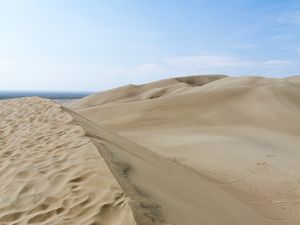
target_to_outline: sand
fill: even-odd
[[[143,85],[130,85],[95,94],[69,104],[67,107],[88,119],[90,124],[85,130],[90,130],[92,123],[96,128],[90,131],[94,143],[98,148],[125,192],[132,198],[146,206],[147,214],[137,205],[131,204],[138,224],[147,224],[141,219],[150,214],[153,224],[165,223],[183,225],[191,224],[222,225],[264,224],[273,225],[300,225],[300,95],[299,76],[281,79],[258,77],[258,76],[234,78],[218,75],[216,76],[197,76],[185,78],[173,78]],[[103,139],[103,131],[110,133],[109,138]],[[152,202],[147,205],[142,202]]]
[[[129,202],[131,201],[124,192],[115,178],[112,174],[90,138],[85,135],[85,131],[79,126],[75,124],[73,117],[67,113],[57,104],[48,100],[37,98],[20,98],[22,99],[0,101],[0,161],[0,221],[0,225],[47,224],[84,224],[115,225],[119,224],[130,225],[136,225]]]
[[[300,225],[300,76],[295,76],[281,79],[267,78],[257,76],[234,78],[221,75],[172,78],[142,85],[130,85],[95,94],[73,102],[62,105],[48,100],[34,97],[0,101],[0,225],[51,224],[124,225],[285,225]]]

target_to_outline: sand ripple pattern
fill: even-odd
[[[80,126],[73,124],[73,118],[61,109],[60,105],[44,99],[36,98],[23,98],[19,99],[0,101],[0,224],[6,225],[41,224],[63,224],[118,225],[132,225],[136,224],[133,217],[131,209],[128,203],[129,199],[125,195],[95,147]]]

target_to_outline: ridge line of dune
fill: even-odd
[[[111,152],[106,147],[102,141],[113,142],[112,145],[117,145],[120,149],[125,147],[112,141],[117,141],[120,139],[126,143],[131,141],[127,140],[112,132],[103,128],[97,124],[97,125],[94,124],[86,118],[65,107],[62,106],[63,110],[69,113],[75,120],[78,125],[82,127],[85,131],[85,135],[88,136],[96,147],[99,153],[103,158],[105,160],[106,164],[116,179],[116,180],[128,196],[133,200],[128,203],[130,204],[136,221],[138,225],[167,225],[160,210],[160,206],[152,200],[146,196],[142,195],[140,191],[131,183],[126,179],[127,173],[130,168],[124,163],[120,164],[115,162],[114,161],[111,156]],[[135,152],[130,152],[133,154]]]

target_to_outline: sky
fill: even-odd
[[[0,90],[100,91],[127,84],[138,84],[170,77],[197,74],[225,74],[233,76],[260,75],[272,77],[282,77],[300,74],[300,0],[125,0],[0,0]]]

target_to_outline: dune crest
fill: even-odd
[[[169,96],[170,94],[175,93],[189,87],[196,86],[201,86],[220,79],[228,77],[224,75],[204,75],[202,76],[193,76],[185,77],[171,78],[149,83],[140,85],[128,85],[102,92],[91,95],[79,100],[69,103],[68,106],[70,108],[77,109],[84,108],[88,106],[91,107],[106,104],[116,103],[131,102],[150,99],[157,98],[165,96]]]
[[[57,104],[47,100],[38,98],[24,98],[20,99],[0,101],[0,157],[1,162],[0,167],[0,224],[11,225],[22,224],[57,224],[114,225],[118,224],[131,225],[136,224],[129,203],[130,199],[125,194],[112,174],[95,146],[82,128],[74,124],[73,117],[67,113]]]

